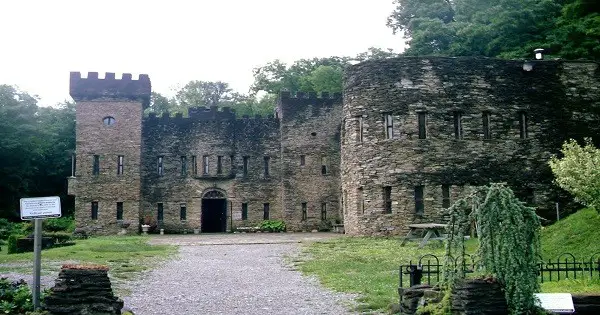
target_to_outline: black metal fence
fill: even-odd
[[[590,256],[589,260],[579,261],[571,253],[564,253],[560,255],[554,260],[551,259],[545,262],[540,258],[538,265],[538,275],[540,282],[555,281],[563,279],[574,279],[581,278],[600,279],[600,251]],[[441,281],[443,276],[443,262],[435,255],[431,254],[427,254],[420,257],[416,264],[411,261],[405,265],[401,265],[399,269],[399,288],[409,287],[418,284],[425,284],[434,285]],[[476,262],[473,256],[467,254],[465,258],[464,271],[471,274],[475,269]],[[455,270],[458,262],[456,258],[451,257],[451,262]]]

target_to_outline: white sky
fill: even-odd
[[[167,94],[178,84],[184,84],[191,80],[224,81],[240,92],[247,92],[253,80],[252,69],[275,59],[291,62],[301,58],[336,56],[354,56],[370,47],[391,48],[398,52],[402,51],[403,43],[399,35],[394,36],[385,23],[394,6],[391,0],[305,0],[301,1],[279,0],[165,0],[161,1],[115,0],[94,1],[82,0],[0,0],[0,84],[11,84],[42,98],[41,105],[50,105],[68,98],[69,71],[93,71],[118,73],[149,74],[155,91]]]

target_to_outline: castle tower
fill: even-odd
[[[130,221],[134,227],[138,225],[140,213],[141,185],[140,167],[142,139],[142,119],[143,109],[148,105],[151,91],[151,84],[148,75],[140,75],[138,80],[133,80],[131,74],[124,74],[120,80],[115,78],[115,73],[106,73],[104,80],[99,78],[97,72],[89,72],[87,78],[82,78],[80,72],[70,72],[70,94],[76,102],[76,169],[73,177],[69,178],[69,195],[75,195],[75,216],[77,227],[83,227],[99,234],[112,234],[120,228],[120,222]]]

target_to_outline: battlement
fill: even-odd
[[[295,99],[316,100],[341,99],[342,95],[341,93],[337,92],[331,94],[327,92],[323,92],[319,95],[318,93],[314,92],[310,92],[306,93],[301,91],[296,92],[294,96],[290,91],[280,91],[280,99],[284,100],[285,99]]]
[[[116,79],[115,73],[106,73],[104,79],[99,79],[98,72],[89,72],[86,79],[82,77],[80,72],[70,72],[70,94],[75,101],[101,99],[116,99],[139,100],[143,102],[144,107],[148,106],[151,93],[151,84],[148,74],[143,74],[139,75],[139,79],[133,81],[131,73],[124,73],[121,79]]]
[[[170,113],[166,112],[159,117],[156,113],[149,113],[148,121],[152,123],[158,123],[162,124],[183,122],[204,121],[240,121],[238,122],[251,121],[278,120],[271,116],[266,116],[256,115],[251,117],[247,115],[245,115],[240,118],[236,118],[235,111],[228,107],[223,107],[219,110],[218,106],[213,106],[209,108],[205,107],[193,107],[188,109],[188,117],[183,117],[182,113],[177,113],[175,117],[171,117]]]

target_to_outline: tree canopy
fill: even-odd
[[[0,160],[3,164],[0,168],[0,217],[9,218],[16,218],[19,213],[19,199],[23,197],[46,196],[57,196],[66,197],[66,177],[70,175],[70,158],[75,146],[75,120],[74,103],[62,103],[55,107],[38,107],[37,98],[13,86],[5,85],[0,85]],[[63,213],[68,213],[72,210],[67,198],[63,198]]]
[[[410,46],[405,52],[406,55],[477,56],[508,58],[520,58],[531,57],[533,49],[544,48],[552,56],[571,59],[581,58],[592,59],[600,59],[600,5],[593,0],[395,0],[396,8],[388,18],[388,26],[401,34]]]

